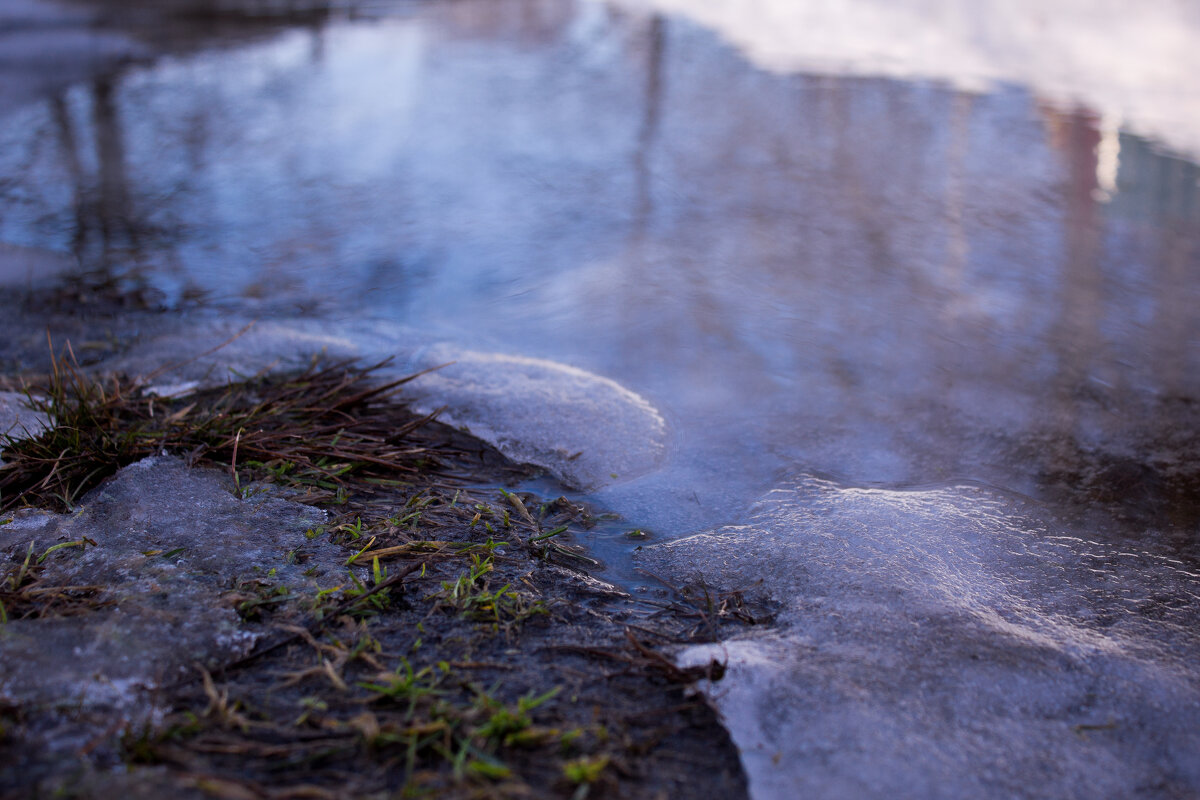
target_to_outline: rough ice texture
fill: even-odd
[[[45,428],[47,420],[45,415],[32,410],[25,404],[26,398],[23,394],[0,391],[0,443],[5,435],[14,438],[22,438],[36,435]]]
[[[772,632],[682,652],[683,662],[729,657],[726,680],[710,687],[747,765],[754,798],[1171,797],[1200,794],[1200,578],[1173,558],[1095,542],[1038,521],[1007,498],[970,486],[910,492],[845,488],[809,477],[771,492],[757,505],[748,522],[646,549],[644,564],[656,573],[680,578],[699,568],[711,582],[765,593],[785,604],[780,626]]]
[[[154,457],[129,466],[85,499],[80,510],[68,516],[27,510],[0,528],[0,548],[10,562],[21,562],[31,542],[35,555],[58,543],[91,539],[96,546],[62,548],[47,556],[41,577],[45,585],[101,586],[97,599],[112,605],[83,615],[10,620],[0,631],[0,699],[26,708],[59,709],[43,726],[47,746],[63,752],[82,746],[118,719],[140,724],[153,718],[152,690],[181,678],[198,665],[210,668],[248,653],[258,634],[242,623],[229,597],[238,580],[258,580],[302,594],[336,582],[342,559],[325,543],[307,538],[304,532],[324,519],[323,512],[295,503],[263,496],[244,501],[233,496],[230,477],[218,471],[188,468],[176,458]]]
[[[451,365],[415,380],[408,390],[420,411],[427,412],[446,406],[440,421],[457,426],[466,426],[474,436],[489,442],[514,461],[543,466],[569,485],[590,490],[615,480],[633,477],[651,471],[660,461],[665,451],[666,427],[663,418],[644,398],[612,381],[579,369],[550,361],[508,355],[460,350],[445,345],[431,348],[425,357],[432,364],[447,363]]]
[[[403,392],[421,413],[444,408],[440,421],[467,428],[474,436],[491,443],[512,460],[545,468],[569,485],[590,489],[645,473],[657,466],[665,452],[667,426],[659,412],[642,397],[607,378],[553,361],[461,349],[447,344],[430,344],[403,327],[378,322],[334,323],[299,320],[260,321],[240,335],[241,324],[227,320],[148,338],[105,369],[116,369],[135,376],[154,376],[147,389],[170,396],[202,386],[230,382],[266,371],[302,367],[319,355],[332,359],[359,359],[365,364],[393,357],[396,361],[382,374],[394,377],[444,363],[448,366],[410,383]],[[177,368],[161,372],[163,363],[179,363]]]

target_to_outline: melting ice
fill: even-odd
[[[686,651],[683,660],[730,659],[727,679],[709,687],[743,755],[756,797],[1124,797],[1141,793],[1184,797],[1200,790],[1200,576],[1167,554],[1089,540],[1085,533],[1039,518],[1037,507],[983,488],[963,485],[915,492],[848,488],[826,480],[801,476],[762,497],[747,521],[650,548],[642,561],[655,572],[684,578],[697,568],[726,587],[765,594],[784,605],[778,630]]]

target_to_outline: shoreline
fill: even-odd
[[[443,796],[659,797],[705,792],[716,797],[744,797],[746,789],[736,751],[707,700],[686,691],[690,682],[719,673],[719,664],[682,671],[667,657],[674,645],[710,640],[717,627],[735,623],[666,593],[651,606],[585,574],[586,556],[562,540],[587,526],[591,511],[568,500],[471,490],[472,483],[502,482],[515,466],[480,442],[468,458],[479,467],[450,481],[418,473],[393,486],[348,482],[337,490],[287,483],[278,465],[247,466],[236,481],[228,468],[195,466],[162,455],[136,461],[87,494],[71,515],[26,511],[0,514],[9,607],[0,646],[7,660],[24,655],[40,669],[9,676],[4,709],[6,768],[0,776],[4,794],[74,792],[79,796],[172,792],[221,797],[370,796],[425,788]],[[86,663],[71,665],[66,642],[102,628],[108,641],[146,642],[145,653],[94,650]],[[464,436],[447,428],[431,434],[456,458],[463,454]],[[74,695],[68,705],[46,699],[57,691]],[[249,552],[247,543],[264,536],[268,543]],[[148,668],[130,669],[130,654]],[[102,686],[123,686],[116,697]],[[164,647],[162,635],[180,636]]]

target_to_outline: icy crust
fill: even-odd
[[[679,657],[687,663],[728,656],[730,669],[725,681],[709,687],[741,752],[755,798],[834,797],[882,798],[1194,796],[1200,784],[1200,577],[1171,559],[1095,543],[1045,525],[1006,498],[969,486],[914,492],[850,489],[807,477],[772,492],[758,504],[748,522],[646,549],[643,564],[655,572],[682,578],[699,568],[711,583],[767,593],[786,607],[777,630],[718,645],[686,649]]]
[[[29,436],[35,436],[46,427],[47,419],[45,415],[28,408],[24,394],[0,391],[0,444],[5,437],[22,438]]]
[[[560,363],[518,356],[460,350],[443,345],[431,348],[423,357],[431,365],[445,363],[451,365],[415,380],[407,394],[417,399],[416,408],[426,413],[440,407],[447,409],[438,417],[446,423],[467,428],[474,435],[494,445],[513,461],[541,466],[575,488],[594,489],[616,480],[642,475],[658,465],[665,452],[666,424],[659,412],[642,397],[611,380]]]
[[[230,319],[214,320],[201,318],[167,330],[150,331],[118,358],[100,365],[100,370],[120,372],[147,381],[147,390],[163,395],[177,395],[203,387],[215,386],[239,381],[274,370],[303,368],[317,355],[336,360],[366,358],[375,353],[362,345],[390,332],[367,330],[340,331],[335,324],[308,320],[262,321]]]
[[[409,329],[383,322],[334,323],[299,320],[259,322],[248,328],[236,321],[206,324],[149,338],[103,369],[149,377],[148,390],[168,397],[274,370],[304,367],[317,355],[330,359],[358,359],[365,364],[395,358],[385,373],[397,377],[431,367],[442,367],[408,385],[403,392],[423,414],[441,408],[440,421],[467,429],[515,461],[543,467],[574,488],[593,489],[648,472],[659,464],[665,452],[666,426],[663,417],[647,400],[609,379],[570,366],[546,360],[463,349],[444,343],[431,343]],[[164,371],[163,364],[178,365]]]
[[[248,653],[258,635],[240,621],[232,596],[241,581],[261,581],[262,588],[287,587],[293,594],[315,593],[319,585],[335,584],[341,565],[332,548],[320,549],[304,532],[324,520],[323,512],[300,504],[263,496],[243,502],[233,495],[230,477],[220,472],[188,468],[178,459],[157,456],[127,467],[89,497],[74,515],[22,511],[0,528],[0,550],[10,564],[22,562],[31,542],[35,558],[55,544],[90,540],[96,545],[64,547],[47,555],[39,578],[44,586],[98,586],[94,601],[110,604],[79,616],[52,615],[35,619],[11,619],[0,631],[0,702],[48,711],[42,723],[47,747],[64,752],[83,746],[119,719],[138,724],[153,720],[152,689],[175,681],[199,666],[214,667]]]

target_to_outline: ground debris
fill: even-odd
[[[566,500],[469,486],[521,474],[493,450],[461,434],[368,402],[372,387],[314,367],[299,386],[294,378],[224,388],[218,396],[167,400],[138,399],[89,419],[109,432],[126,424],[127,405],[134,406],[133,427],[188,457],[153,455],[122,466],[90,494],[63,457],[51,460],[39,483],[57,483],[70,515],[24,507],[1,515],[5,622],[0,627],[0,726],[0,796],[63,793],[78,797],[363,797],[430,794],[440,797],[660,797],[705,793],[715,797],[744,797],[745,784],[736,754],[706,700],[686,693],[689,681],[719,678],[720,664],[692,672],[675,667],[659,646],[688,640],[695,619],[668,606],[652,611],[583,571],[594,561],[570,541],[569,526],[588,527],[592,512]],[[232,442],[187,451],[190,423],[208,424],[246,401],[283,410],[276,427],[238,425]],[[331,393],[305,408],[356,409],[334,424],[313,425],[280,391],[306,396],[316,383]],[[14,506],[56,502],[27,484]],[[297,457],[295,435],[328,437]],[[358,448],[342,459],[322,461],[321,448]],[[54,417],[82,428],[81,414]],[[111,403],[115,394],[102,394],[88,402]],[[424,430],[424,444],[403,442]],[[386,435],[388,413],[400,421]],[[10,477],[30,464],[15,460]]]
[[[87,491],[120,468],[148,456],[169,452],[186,456],[189,462],[226,465],[240,491],[242,480],[257,475],[307,492],[313,502],[346,493],[345,479],[353,477],[366,484],[397,485],[421,475],[424,482],[448,467],[439,458],[463,457],[444,437],[435,440],[423,430],[437,414],[415,415],[389,398],[417,374],[384,381],[374,379],[386,361],[363,368],[346,362],[312,364],[308,369],[284,375],[266,375],[242,382],[164,397],[147,388],[152,377],[131,380],[119,376],[93,377],[78,370],[68,344],[65,357],[52,359],[52,373],[25,390],[29,416],[56,422],[32,436],[0,435],[5,462],[0,467],[0,509],[32,505],[66,511]]]

